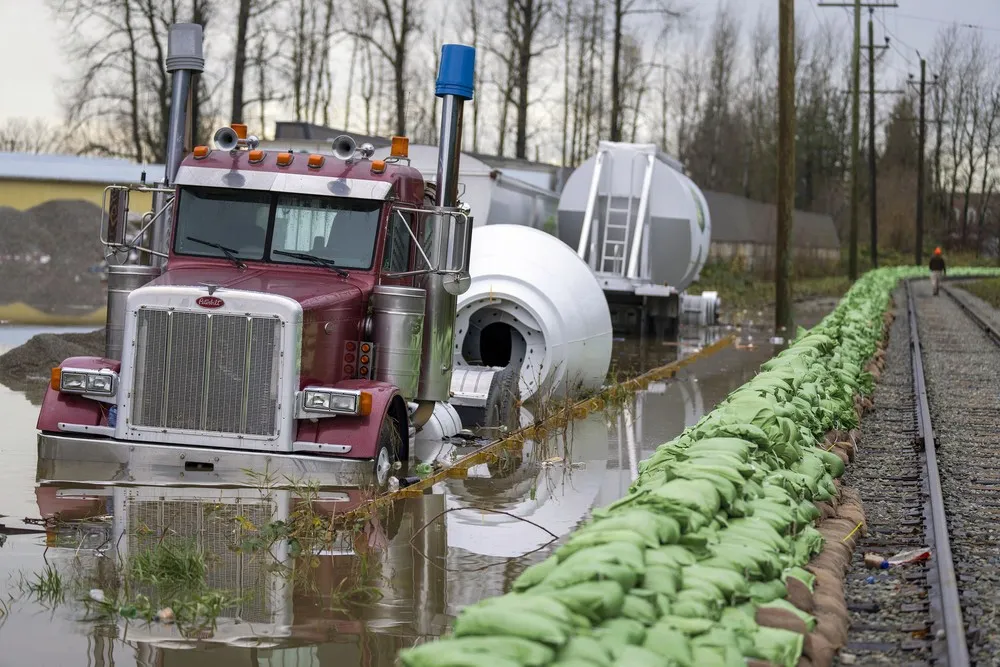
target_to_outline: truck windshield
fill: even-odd
[[[180,193],[175,248],[178,254],[212,257],[232,256],[239,260],[266,260],[278,263],[310,264],[307,257],[290,257],[286,252],[311,255],[345,269],[369,269],[372,265],[379,220],[383,201],[227,189],[184,187]]]

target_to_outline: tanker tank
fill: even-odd
[[[696,297],[681,294],[696,280],[707,259],[711,240],[711,221],[707,204],[700,190],[681,170],[681,166],[652,145],[601,141],[596,154],[584,162],[570,175],[560,196],[558,218],[558,236],[588,264],[605,292],[617,329],[628,330],[643,327],[661,332],[680,321],[682,313],[701,310],[695,321],[701,324],[715,324],[719,305],[717,295],[709,293]]]
[[[514,224],[543,229],[550,220],[554,224],[557,213],[558,197],[554,192],[510,175],[499,169],[495,169],[481,160],[467,153],[461,153],[459,170],[459,198],[470,207],[475,226],[499,224]],[[434,181],[438,156],[437,146],[410,144],[408,154],[409,165],[421,172],[426,181]],[[376,148],[372,159],[387,159],[390,155],[390,148]]]
[[[497,368],[519,363],[521,399],[526,401],[536,395],[561,397],[599,388],[605,380],[611,361],[612,335],[611,319],[599,285],[588,267],[564,244],[550,234],[521,225],[489,225],[475,228],[472,237],[469,289],[459,297],[455,334],[455,368],[452,385],[453,402],[461,403],[463,397],[476,394],[477,367]]]

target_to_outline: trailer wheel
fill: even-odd
[[[374,464],[374,478],[377,491],[382,492],[387,488],[393,465],[399,460],[399,452],[402,445],[396,421],[391,415],[387,414],[383,419],[380,429]]]

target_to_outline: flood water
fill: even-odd
[[[526,443],[523,451],[497,463],[470,468],[467,479],[446,479],[418,497],[405,499],[360,525],[334,548],[309,556],[292,554],[286,541],[274,541],[264,551],[252,549],[248,540],[268,526],[291,525],[297,517],[335,514],[345,509],[346,496],[302,490],[133,487],[63,488],[36,485],[35,406],[23,394],[0,387],[0,525],[7,525],[0,552],[0,664],[79,666],[294,667],[393,665],[399,649],[444,633],[460,609],[485,597],[503,594],[524,567],[545,557],[553,542],[566,536],[594,509],[622,496],[635,476],[638,462],[693,423],[752,375],[775,351],[764,332],[705,330],[686,335],[679,341],[615,341],[616,367],[631,373],[685,357],[722,336],[736,332],[741,343],[692,362],[674,378],[652,384],[622,406],[576,420],[544,443]],[[227,593],[214,627],[201,627],[197,645],[183,638],[177,626],[101,616],[99,605],[81,602],[96,588],[109,597],[129,580],[122,565],[166,538],[190,539],[205,555],[207,585]],[[0,327],[0,347],[18,345],[38,330]],[[45,529],[30,520],[59,515],[60,521]],[[809,327],[824,313],[803,313],[802,322]],[[140,599],[133,589],[122,600]]]

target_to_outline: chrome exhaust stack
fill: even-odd
[[[171,187],[183,159],[190,121],[188,107],[194,75],[204,70],[202,25],[190,23],[180,23],[170,26],[166,70],[172,74],[172,90],[166,152],[166,165],[163,183],[150,187],[144,182],[137,186],[111,186],[106,189],[100,241],[109,249],[107,268],[107,302],[105,358],[120,360],[123,350],[127,298],[130,293],[158,276],[164,268],[169,251],[173,193]],[[151,192],[153,196],[153,210],[144,216],[141,230],[130,240],[128,236],[128,195],[131,190]],[[129,259],[135,250],[149,256],[149,265],[129,263]],[[143,237],[149,239],[146,248],[141,245]],[[119,262],[118,257],[123,254],[125,258]]]
[[[473,98],[474,91],[475,49],[466,45],[446,44],[442,48],[435,94],[442,99],[441,126],[436,182],[435,206],[423,221],[424,250],[431,270],[417,278],[417,286],[425,290],[426,298],[422,359],[418,396],[418,400],[447,402],[451,395],[457,297],[469,288],[469,257],[471,246],[472,220],[467,211],[458,207],[458,185],[464,103]]]

